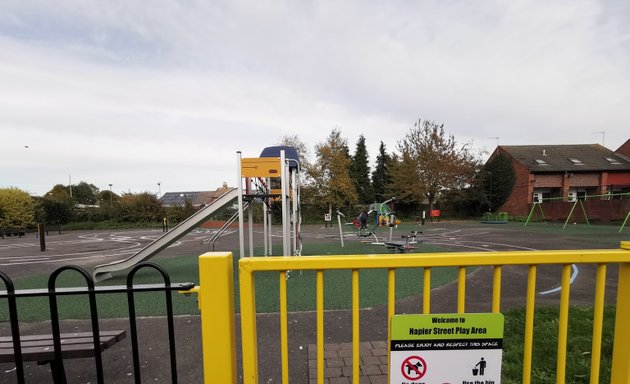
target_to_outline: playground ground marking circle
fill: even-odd
[[[419,356],[410,356],[404,360],[401,366],[401,372],[403,376],[408,380],[415,381],[420,380],[425,374],[427,370],[426,362]],[[417,366],[418,362],[422,368],[421,371]],[[414,365],[411,360],[417,360]]]

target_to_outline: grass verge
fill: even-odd
[[[543,307],[536,309],[535,314],[531,382],[539,384],[556,383],[558,326],[559,311],[558,307]],[[569,325],[566,372],[566,383],[589,383],[590,379],[593,307],[571,307],[569,314]],[[522,383],[525,312],[524,308],[505,312],[505,324],[502,375],[502,383],[507,384]],[[602,356],[599,382],[604,383],[610,382],[611,359],[612,354],[615,306],[609,306],[605,308],[602,342]]]

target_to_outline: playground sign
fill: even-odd
[[[500,384],[501,375],[502,349],[504,319],[501,313],[481,313],[477,314],[439,314],[417,315],[394,315],[391,322],[390,384],[426,384],[430,383],[461,384]]]

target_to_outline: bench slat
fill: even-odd
[[[43,335],[30,335],[21,337],[22,357],[24,361],[32,361],[45,362],[54,360],[54,348],[52,335],[47,334]],[[94,357],[94,346],[92,333],[88,332],[61,334],[62,354],[63,358]],[[123,329],[118,331],[107,331],[99,332],[100,338],[100,350],[102,351],[112,346],[122,339],[126,337],[126,333]],[[11,362],[15,361],[13,346],[13,342],[11,337],[0,337],[0,362]]]
[[[43,340],[52,340],[53,336],[52,334],[43,334],[39,335],[35,334],[36,335],[25,335],[20,337],[20,341]],[[75,337],[81,338],[88,337],[92,338],[93,332],[78,332],[76,333],[61,333],[60,335],[62,339],[67,339]],[[118,330],[109,330],[105,331],[100,331],[99,334],[101,337],[106,336],[118,335],[122,332],[124,335],[126,331]],[[0,342],[12,342],[12,336],[0,336]]]

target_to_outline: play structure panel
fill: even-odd
[[[259,177],[281,177],[281,162],[280,158],[270,158],[243,158],[241,161],[241,171],[242,177],[256,178]]]

